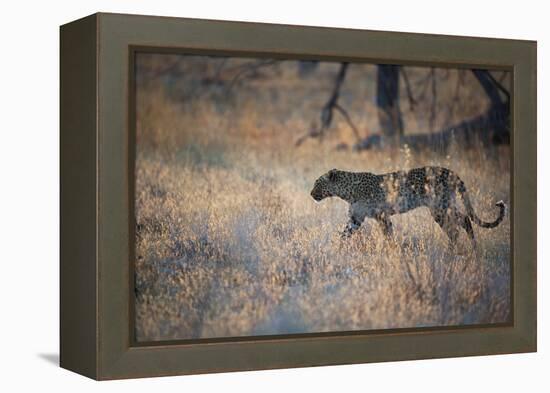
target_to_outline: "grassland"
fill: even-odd
[[[229,97],[213,88],[198,97],[181,97],[158,78],[138,85],[138,114],[136,176],[136,338],[141,341],[376,329],[506,322],[510,315],[510,217],[494,230],[475,228],[480,248],[475,253],[463,231],[457,253],[449,253],[445,235],[424,208],[392,218],[396,240],[388,243],[375,223],[367,219],[360,231],[344,242],[338,237],[347,219],[347,205],[337,198],[315,203],[309,194],[315,178],[332,168],[380,173],[426,165],[443,165],[458,173],[466,184],[478,215],[489,221],[496,216],[495,202],[501,199],[509,203],[509,147],[462,149],[455,147],[445,152],[411,151],[406,147],[357,153],[335,149],[335,145],[351,137],[344,123],[336,123],[331,135],[322,142],[311,140],[296,148],[293,143],[317,114],[330,84],[304,89],[304,82],[293,81],[288,67],[279,70],[278,78],[268,78],[242,88]],[[376,116],[368,98],[361,97],[365,111],[351,111],[362,130],[376,129]],[[344,99],[358,106],[359,98],[350,91],[365,79],[361,94],[370,87],[369,81],[358,72],[350,77],[350,90]],[[483,103],[469,104],[463,114],[483,107]]]

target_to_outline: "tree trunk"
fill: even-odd
[[[403,122],[401,112],[399,106],[399,74],[400,66],[396,65],[377,65],[377,85],[376,102],[378,109],[378,116],[381,133],[385,136],[392,138],[400,138],[403,134]]]
[[[452,125],[431,133],[411,134],[405,135],[401,134],[389,134],[384,128],[381,118],[380,123],[384,133],[379,135],[372,135],[363,139],[353,146],[355,150],[361,150],[379,148],[396,143],[406,144],[415,149],[428,148],[435,151],[445,152],[452,143],[458,143],[465,147],[475,146],[479,143],[487,147],[495,145],[510,143],[510,93],[486,70],[473,69],[472,72],[480,83],[485,93],[490,101],[490,105],[486,112],[478,116]],[[389,66],[379,66],[379,80],[380,82],[381,67]],[[377,94],[380,99],[380,87]],[[388,134],[394,138],[387,138]],[[398,104],[393,107],[398,109]]]
[[[485,115],[487,119],[487,123],[488,128],[484,131],[488,133],[491,142],[496,144],[509,143],[510,139],[510,94],[491,74],[488,70],[472,69],[473,73],[483,88],[491,104]],[[504,95],[504,101],[502,95]]]

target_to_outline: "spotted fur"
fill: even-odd
[[[390,237],[393,233],[390,217],[395,214],[400,214],[424,206],[430,210],[432,216],[449,238],[452,246],[456,243],[460,226],[465,230],[475,245],[475,237],[472,226],[472,221],[483,228],[494,228],[502,222],[506,208],[504,202],[500,201],[495,204],[499,207],[499,216],[492,222],[482,221],[475,213],[463,181],[451,170],[440,167],[423,167],[405,171],[401,171],[378,175],[364,172],[350,172],[334,169],[318,178],[315,182],[311,195],[317,202],[329,197],[338,197],[349,203],[349,220],[342,234],[343,237],[348,237],[359,228],[366,217],[376,219],[385,234]],[[467,214],[459,211],[456,201],[456,194],[461,196]]]

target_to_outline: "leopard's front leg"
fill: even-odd
[[[352,216],[351,216],[342,233],[341,232],[341,237],[344,238],[349,238],[354,232],[360,228],[361,224],[361,222],[356,219]]]
[[[365,218],[364,212],[359,210],[357,206],[351,205],[348,212],[349,218],[348,222],[345,227],[341,235],[342,238],[348,238],[356,231],[360,228]]]

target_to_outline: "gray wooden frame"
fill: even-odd
[[[99,13],[65,25],[61,27],[61,256],[60,267],[61,337],[60,366],[96,379],[108,379],[337,364],[525,352],[536,350],[536,42],[527,41],[246,23]],[[133,183],[133,155],[131,61],[136,48],[157,48],[159,52],[165,51],[348,61],[506,69],[513,71],[512,130],[512,240],[513,322],[505,325],[467,328],[438,328],[307,335],[203,341],[180,343],[162,342],[152,346],[137,346],[132,340],[132,296],[133,198],[130,193]]]

